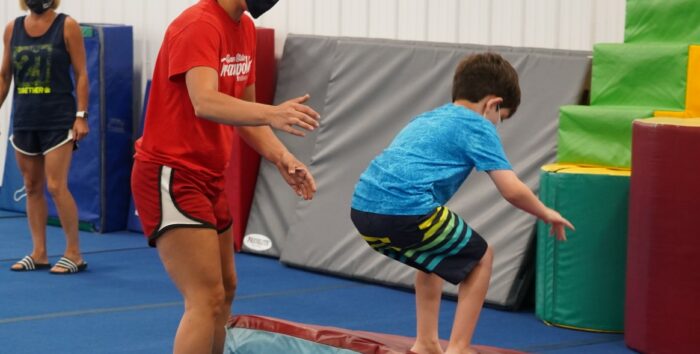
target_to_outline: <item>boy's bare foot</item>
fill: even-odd
[[[444,354],[443,350],[438,342],[432,343],[420,343],[416,342],[410,350],[412,353],[421,354]]]

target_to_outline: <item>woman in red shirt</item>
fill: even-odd
[[[307,95],[273,106],[255,103],[255,29],[252,19],[243,13],[248,9],[255,17],[269,9],[277,1],[235,0],[200,0],[197,4],[187,9],[169,25],[155,65],[143,136],[136,144],[135,164],[132,173],[132,191],[142,225],[150,245],[156,247],[167,272],[184,297],[185,309],[174,343],[174,353],[222,353],[225,337],[224,325],[229,317],[237,281],[233,256],[232,220],[225,195],[223,174],[230,157],[234,128],[259,153],[277,166],[285,180],[297,194],[307,200],[312,198],[316,188],[314,180],[307,168],[290,153],[273,133],[271,127],[295,135],[304,136],[302,129],[313,130],[318,126],[318,113],[302,103],[309,99]]]

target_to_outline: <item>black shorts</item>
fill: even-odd
[[[77,143],[74,141],[72,128],[67,130],[41,130],[15,131],[9,139],[15,150],[25,155],[32,156],[45,155],[51,151],[67,143],[73,143],[73,150],[77,149]]]
[[[369,245],[376,251],[426,273],[434,273],[452,284],[457,284],[464,280],[478,263],[486,252],[488,245],[484,239],[456,214],[444,207],[438,207],[436,210],[425,215],[410,216],[387,215],[370,213],[352,209],[351,218],[358,231]]]

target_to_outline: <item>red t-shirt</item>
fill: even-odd
[[[196,116],[185,82],[185,73],[192,68],[202,66],[214,68],[219,74],[219,91],[240,99],[246,87],[255,83],[255,29],[252,19],[243,14],[239,22],[235,22],[215,0],[202,0],[195,5],[187,9],[169,25],[155,65],[145,123],[143,137],[136,142],[136,159],[204,173],[214,176],[222,175],[230,159],[234,127],[213,122]]]

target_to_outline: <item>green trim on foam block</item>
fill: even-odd
[[[591,89],[591,105],[647,106],[662,110],[684,110],[688,63],[688,44],[615,44],[605,43],[594,45],[594,51]]]
[[[81,231],[92,232],[96,232],[96,230],[93,224],[89,222],[81,221],[79,221],[78,228]],[[53,226],[62,227],[60,220],[58,217],[51,217],[51,216],[47,218],[47,225]]]
[[[649,107],[609,106],[561,106],[560,111],[559,131],[558,138],[557,161],[561,163],[568,163],[606,166],[620,168],[629,168],[631,164],[631,149],[632,123],[635,119],[648,118],[653,116],[654,109]]]
[[[536,316],[542,320],[558,326],[594,331],[618,332],[623,330],[624,310],[628,199],[630,178],[615,171],[608,174],[593,170],[589,173],[582,173],[576,169],[563,168],[541,172],[540,198],[544,204],[558,211],[575,225],[576,232],[567,232],[568,240],[564,243],[549,236],[549,227],[539,220],[537,230],[536,285]]]
[[[700,13],[698,0],[627,0],[626,12],[625,43],[667,43],[671,42],[692,43],[700,43]]]

